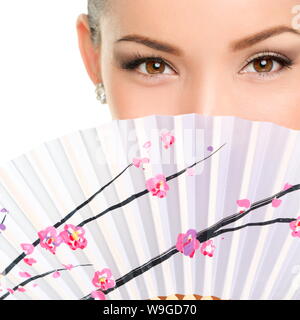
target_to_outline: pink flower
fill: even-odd
[[[62,264],[67,270],[71,270],[74,266],[71,264],[68,265]]]
[[[27,290],[25,288],[21,287],[20,286],[17,290],[21,292],[25,292]]]
[[[242,200],[237,200],[236,202],[238,206],[248,208],[250,207],[250,203],[251,204],[249,199],[240,199]]]
[[[93,283],[95,287],[98,287],[102,289],[100,290],[106,290],[115,286],[115,281],[112,279],[111,278],[112,274],[110,269],[106,268],[105,268],[100,271],[96,271],[93,278],[92,283]]]
[[[23,250],[24,250],[26,255],[27,255],[31,254],[34,250],[34,246],[31,244],[22,243],[21,246]]]
[[[275,208],[279,207],[282,201],[281,199],[274,198],[272,201],[272,206]]]
[[[195,168],[194,167],[190,167],[192,168],[188,168],[186,171],[186,174],[189,176],[194,176],[195,174]]]
[[[7,288],[7,289],[10,294],[14,294],[14,290],[10,288]]]
[[[106,298],[105,294],[101,291],[93,291],[91,294],[92,297],[96,299],[102,300],[106,300]]]
[[[285,191],[286,190],[294,186],[292,185],[291,185],[288,183],[287,182],[284,186],[283,190]]]
[[[187,256],[193,257],[196,250],[199,248],[200,244],[199,240],[196,238],[197,234],[196,230],[192,229],[190,229],[184,234],[185,233],[180,233],[177,238],[177,241],[176,246],[177,250]]]
[[[59,275],[61,275],[59,271],[56,271],[52,274],[53,278],[57,278],[61,276]]]
[[[169,187],[167,183],[166,184],[166,179],[164,175],[162,174],[158,174],[153,178],[151,178],[146,181],[146,186],[149,191],[151,191],[153,196],[158,196],[156,197],[162,198],[166,196],[166,191],[170,190],[169,189]]]
[[[144,143],[143,147],[147,149],[151,147],[151,141],[148,141]]]
[[[32,276],[27,272],[19,272],[19,275],[22,277],[26,278],[30,278]]]
[[[209,240],[203,243],[202,244],[200,248],[200,252],[204,255],[209,255],[207,256],[212,257],[215,249],[216,248],[213,244],[213,241],[211,240]]]
[[[31,266],[33,266],[31,265],[37,262],[35,259],[31,258],[24,258],[23,261],[27,264]]]
[[[52,226],[50,226],[46,228],[46,229],[39,232],[38,233],[39,237],[41,241],[40,242],[41,247],[42,247],[48,250],[54,254],[55,254],[56,249],[62,242],[61,236],[57,235],[57,229]]]
[[[66,224],[64,227],[64,231],[60,232],[60,236],[67,245],[73,250],[79,249],[77,248],[84,249],[87,245],[87,241],[84,236],[85,232],[83,228],[81,227],[77,227],[71,224]]]
[[[143,163],[149,163],[150,159],[149,161],[149,158],[134,158],[133,161],[134,167],[135,165],[138,169]]]
[[[166,132],[161,134],[161,139],[164,144],[164,148],[167,149],[173,144],[174,144],[175,140],[175,138],[172,134],[171,132]]]
[[[298,216],[297,220],[290,222],[289,227],[290,225],[291,230],[293,230],[292,235],[294,237],[300,237],[300,216]]]

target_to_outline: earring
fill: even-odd
[[[97,96],[96,95],[97,100],[100,100],[102,104],[106,104],[106,102],[107,104],[105,91],[103,83],[98,83],[96,86],[96,87],[95,91]]]

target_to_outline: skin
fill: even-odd
[[[300,5],[299,0],[187,0],[183,1],[175,0],[110,0],[112,6],[110,13],[101,20],[102,43],[95,49],[91,40],[86,14],[79,15],[76,25],[81,55],[87,71],[93,83],[104,82],[107,100],[113,119],[126,119],[146,116],[152,114],[174,115],[188,113],[195,113],[211,115],[231,115],[251,120],[268,121],[293,129],[300,129],[300,9],[292,14],[292,8]],[[178,56],[170,52],[164,52],[133,41],[122,41],[115,43],[118,39],[130,34],[138,34],[179,48],[182,54]],[[135,70],[126,70],[121,68],[121,62],[137,52],[144,56],[154,55],[162,57],[162,62],[153,61],[141,63]],[[257,42],[244,45],[231,44],[268,29],[279,26],[290,27],[294,32],[278,32]],[[293,64],[288,68],[273,57],[274,52],[291,60]],[[255,64],[256,52],[265,55],[267,50],[267,56],[259,57]]]

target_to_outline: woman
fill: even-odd
[[[176,0],[142,0],[89,0],[89,15],[82,14],[78,17],[77,26],[80,52],[89,75],[94,84],[103,83],[107,101],[114,119],[134,118],[151,114],[168,114],[195,113],[215,115],[233,115],[251,120],[270,121],[289,128],[300,129],[300,4],[299,0],[237,0],[215,1],[193,0],[180,1]]]
[[[221,1],[187,0],[183,1],[175,0],[89,0],[88,15],[82,14],[78,17],[77,28],[80,51],[87,71],[98,92],[101,101],[109,105],[113,119],[124,119],[140,117],[152,114],[171,114],[196,113],[212,115],[233,115],[251,120],[268,121],[293,129],[300,129],[300,0],[231,0]],[[201,296],[190,297],[198,300]],[[178,294],[180,300],[184,297]],[[169,295],[170,299],[177,297]]]

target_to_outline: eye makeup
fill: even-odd
[[[251,63],[262,60],[274,60],[280,64],[285,68],[289,68],[293,65],[293,61],[291,59],[284,55],[280,53],[272,51],[262,51],[251,56],[250,58],[246,59],[246,62],[242,68],[243,69],[248,65]]]
[[[247,59],[238,73],[242,74],[251,73],[256,75],[259,77],[266,77],[271,76],[272,73],[277,74],[283,71],[288,68],[291,68],[294,63],[292,59],[289,58],[285,55],[275,51],[271,50],[262,50],[254,54]],[[121,69],[131,72],[135,71],[138,67],[149,62],[162,64],[176,72],[175,68],[171,64],[171,63],[164,58],[158,55],[150,54],[144,55],[138,52],[136,52],[126,56],[126,58],[122,56],[118,58],[118,64]],[[267,71],[245,72],[244,69],[252,64],[256,64],[261,61],[270,61],[273,65],[273,61],[282,68],[278,71],[272,71],[274,72]],[[144,73],[136,70],[136,73],[149,79],[164,76],[164,73]]]
[[[137,52],[137,53],[131,55],[131,57],[123,60],[121,61],[120,66],[123,69],[132,70],[136,69],[139,65],[145,62],[156,62],[163,63],[167,64],[164,58],[158,55],[151,54],[149,55],[143,55]]]

